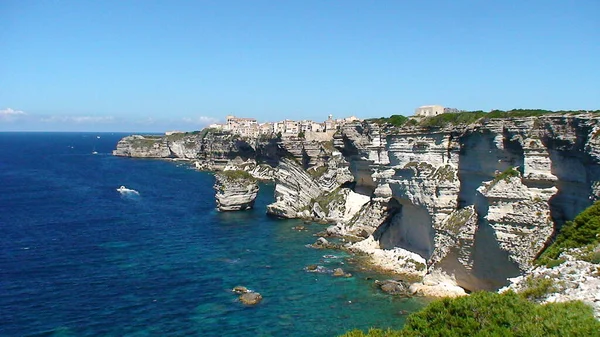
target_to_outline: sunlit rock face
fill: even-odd
[[[216,199],[217,209],[220,211],[236,211],[249,209],[253,208],[255,200],[259,190],[259,187],[255,179],[246,177],[235,177],[229,176],[223,173],[215,173],[215,183],[214,188],[216,192]]]
[[[328,234],[353,236],[364,240],[353,245],[352,249],[369,254],[385,268],[415,276],[432,275],[427,282],[439,279],[447,286],[453,283],[469,290],[497,289],[507,284],[507,279],[530,271],[533,261],[564,222],[572,218],[600,196],[600,126],[595,115],[549,115],[527,118],[486,119],[474,124],[442,127],[393,126],[364,122],[347,123],[330,139],[317,141],[298,139],[244,139],[225,134],[187,135],[178,138],[130,136],[120,141],[114,154],[125,156],[193,159],[203,169],[220,170],[230,167],[244,170],[260,179],[276,181],[275,200],[266,210],[271,215],[288,218],[301,218],[329,222]]]
[[[532,118],[494,119],[471,125],[427,129],[414,127],[394,128],[372,124],[346,125],[336,139],[336,144],[346,156],[355,179],[356,187],[371,192],[372,202],[377,199],[382,204],[377,221],[356,221],[335,226],[339,232],[371,234],[382,250],[401,248],[419,255],[427,261],[429,272],[440,271],[468,290],[497,289],[506,284],[508,279],[531,269],[533,260],[543,249],[555,230],[566,220],[571,219],[599,196],[600,178],[599,153],[600,133],[597,119],[589,115],[565,116],[556,115]],[[505,178],[505,171],[515,171]]]

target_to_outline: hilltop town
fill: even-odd
[[[268,135],[275,134],[284,137],[290,137],[302,135],[305,137],[311,135],[314,137],[320,134],[324,136],[331,136],[345,124],[362,120],[354,116],[344,118],[336,119],[330,114],[324,122],[317,122],[310,120],[304,120],[298,121],[286,119],[278,122],[272,122],[258,123],[255,118],[244,118],[231,115],[226,116],[226,122],[221,124],[210,124],[209,128],[217,129],[248,137],[258,137],[262,135]],[[426,105],[415,109],[415,113],[412,118],[418,118],[435,116],[444,113],[456,112],[459,110],[446,108],[439,105]]]
[[[332,137],[334,133],[347,123],[354,122],[363,120],[353,116],[336,119],[330,114],[325,122],[317,122],[310,120],[301,120],[299,121],[286,119],[278,122],[272,122],[258,123],[255,118],[250,118],[238,117],[231,115],[226,116],[226,122],[211,124],[208,128],[225,131],[245,137],[257,138],[263,135],[267,136],[274,135],[281,137],[299,137],[317,140],[325,140]],[[413,116],[408,117],[417,121],[423,118],[436,116],[445,113],[455,113],[461,111],[457,109],[444,107],[440,105],[426,105],[416,108]],[[169,131],[165,134],[181,133],[181,131]]]
[[[321,123],[310,120],[306,120],[296,121],[287,119],[279,122],[272,122],[258,123],[255,118],[242,118],[228,115],[224,124],[212,124],[208,127],[226,131],[246,137],[258,137],[261,135],[269,135],[274,134],[286,137],[312,134],[333,135],[343,124],[361,120],[354,116],[340,119],[334,119],[332,115],[329,115],[327,120]]]

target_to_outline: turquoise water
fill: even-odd
[[[352,328],[401,327],[405,318],[400,312],[418,310],[423,304],[415,299],[395,299],[374,289],[372,279],[382,276],[360,272],[341,252],[312,249],[304,246],[315,241],[313,234],[324,229],[323,225],[307,224],[308,231],[295,231],[292,227],[303,223],[295,220],[277,220],[264,215],[265,206],[273,199],[273,185],[262,185],[254,211],[219,214],[215,209],[212,175],[196,171],[181,163],[113,157],[109,154],[123,134],[0,133],[0,336],[334,336]],[[255,307],[244,307],[230,290],[238,284],[262,293],[264,300]],[[350,278],[336,278],[327,273],[308,273],[303,267],[317,263],[331,269],[340,267],[354,275]],[[115,189],[122,185],[137,190],[139,195],[121,195]]]

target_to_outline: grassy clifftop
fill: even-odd
[[[486,112],[481,110],[473,111],[463,111],[455,113],[446,113],[431,117],[424,118],[419,121],[400,115],[394,115],[387,117],[368,119],[365,121],[381,124],[388,124],[399,127],[405,125],[419,125],[425,127],[440,127],[450,125],[457,125],[474,123],[485,118],[506,118],[533,117],[547,115],[577,114],[582,113],[591,113],[600,114],[600,110],[589,111],[583,110],[575,110],[555,111],[539,109],[513,109],[508,111],[500,110],[493,110]]]

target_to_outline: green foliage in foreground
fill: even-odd
[[[488,292],[477,292],[469,296],[435,301],[422,310],[409,316],[403,330],[386,330],[372,329],[367,333],[357,330],[346,333],[342,337],[378,337],[437,336],[441,337],[456,336],[600,336],[600,322],[594,318],[592,308],[580,302],[553,303],[543,305],[535,304],[512,292],[500,294]]]
[[[600,242],[600,201],[597,201],[578,215],[573,221],[567,221],[558,234],[555,241],[550,245],[536,261],[537,264],[551,266],[560,263],[559,257],[561,253],[571,248],[583,248],[586,250],[593,250]],[[595,260],[595,254],[590,254],[591,262],[596,263],[600,262]]]

